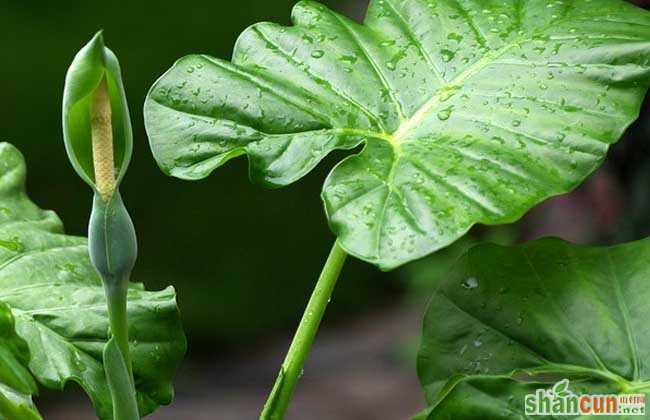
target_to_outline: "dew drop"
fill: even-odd
[[[469,277],[461,282],[461,286],[467,289],[474,289],[479,286],[478,285],[478,280],[474,277]]]
[[[437,116],[439,120],[444,121],[449,119],[451,115],[453,109],[452,107],[448,107],[448,108],[442,110],[438,112]]]
[[[447,38],[450,40],[453,40],[457,42],[461,42],[463,40],[463,36],[457,33],[450,33]]]
[[[440,51],[442,58],[444,62],[448,62],[452,60],[455,56],[455,53],[447,49],[444,49]]]
[[[352,54],[353,55],[343,55],[340,57],[340,61],[352,64],[356,63],[358,59],[356,55]]]

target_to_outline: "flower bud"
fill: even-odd
[[[132,154],[132,128],[118,60],[113,52],[104,46],[102,33],[98,32],[76,55],[66,75],[63,102],[63,130],[65,146],[70,161],[77,174],[107,201],[119,185],[127,169]]]

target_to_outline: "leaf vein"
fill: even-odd
[[[416,36],[404,17],[392,3],[392,0],[385,0],[385,3],[397,18],[400,24],[400,26],[412,43],[418,50],[420,54],[431,68],[436,76],[441,82],[445,83],[447,81],[443,78],[442,73],[427,51],[425,49],[420,39]]]
[[[631,325],[630,318],[630,311],[623,297],[622,285],[619,276],[617,275],[611,254],[610,249],[606,249],[605,252],[607,256],[609,269],[614,281],[615,296],[619,310],[621,314],[625,329],[632,358],[633,370],[633,375],[632,380],[638,380],[640,373],[640,360],[637,341],[633,333],[634,330]]]
[[[202,58],[212,65],[222,70],[229,72],[267,92],[273,95],[279,99],[301,111],[306,113],[317,119],[324,124],[331,125],[328,116],[319,113],[314,110],[314,107],[308,107],[301,103],[285,95],[280,94],[274,86],[267,84],[267,82],[253,75],[239,69],[232,68],[224,65],[217,60],[207,55],[201,55]]]
[[[380,70],[378,65],[367,50],[360,39],[344,20],[335,13],[332,12],[328,9],[326,9],[332,17],[333,16],[353,41],[359,48],[366,60],[370,65],[376,74],[379,80],[388,93],[398,114],[402,120],[406,119],[406,116],[403,110],[402,104],[400,103],[395,94],[395,90],[388,83],[384,75]]]
[[[436,184],[442,186],[449,191],[456,193],[473,203],[479,208],[488,213],[495,215],[502,215],[502,212],[498,208],[493,207],[491,203],[484,203],[464,190],[463,188],[446,179],[442,176],[434,173],[424,165],[406,155],[403,159],[409,161],[411,164],[428,178]]]
[[[569,147],[560,143],[554,143],[548,140],[523,132],[519,131],[491,122],[475,118],[472,117],[466,114],[458,114],[463,116],[463,118],[469,121],[490,126],[512,134],[521,136],[530,140],[535,143],[540,145],[556,147],[560,149],[563,149],[568,152],[572,151]],[[573,151],[590,156],[599,158],[602,156],[592,152],[579,149],[574,149]]]
[[[299,68],[310,77],[317,81],[316,83],[320,86],[326,86],[328,90],[345,101],[350,105],[363,113],[368,119],[376,124],[378,128],[385,132],[386,128],[384,127],[383,122],[360,103],[337,89],[324,79],[314,74],[302,63],[298,61],[284,50],[281,46],[274,42],[269,38],[258,28],[254,27],[254,30],[263,40],[276,48],[286,60],[290,62]]]

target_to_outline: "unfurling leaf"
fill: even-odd
[[[475,223],[496,224],[513,222],[541,200],[573,189],[602,162],[608,149],[636,117],[647,88],[650,71],[650,13],[619,0],[584,0],[562,1],[532,0],[477,1],[439,0],[372,0],[363,26],[313,1],[301,1],[294,7],[291,28],[269,23],[254,24],[240,36],[230,62],[204,55],[184,56],[153,85],[145,104],[145,120],[153,154],[164,172],[183,179],[201,179],[235,156],[248,155],[251,179],[273,187],[286,185],[302,178],[330,152],[364,145],[362,150],[339,163],[326,179],[322,194],[330,226],[347,252],[387,270],[455,242]]]
[[[524,419],[524,397],[538,389],[551,389],[558,397],[580,394],[650,393],[650,338],[647,321],[650,317],[648,280],[650,276],[650,239],[609,247],[591,247],[574,245],[557,239],[543,239],[520,246],[506,247],[489,244],[476,246],[465,254],[434,294],[427,311],[418,361],[418,372],[431,412],[428,419]],[[468,278],[474,279],[475,288],[465,288]]]

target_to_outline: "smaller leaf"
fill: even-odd
[[[63,102],[63,131],[66,150],[70,161],[74,169],[83,180],[96,190],[91,127],[91,111],[93,95],[105,80],[112,114],[113,148],[114,161],[117,171],[116,185],[118,186],[126,171],[132,154],[132,130],[126,97],[121,77],[121,72],[118,60],[114,53],[104,46],[103,34],[99,31],[87,45],[82,48],[75,57],[66,75]]]
[[[422,342],[418,358],[418,373],[432,413],[427,419],[452,418],[456,420],[479,419],[524,419],[524,397],[538,389],[551,389],[556,396],[565,397],[574,394],[616,394],[633,392],[649,394],[650,390],[650,339],[646,322],[649,317],[650,238],[640,241],[609,247],[578,246],[556,239],[543,239],[520,246],[506,247],[489,244],[476,246],[467,251],[440,285],[430,302],[425,319]],[[472,288],[465,287],[472,278]]]

